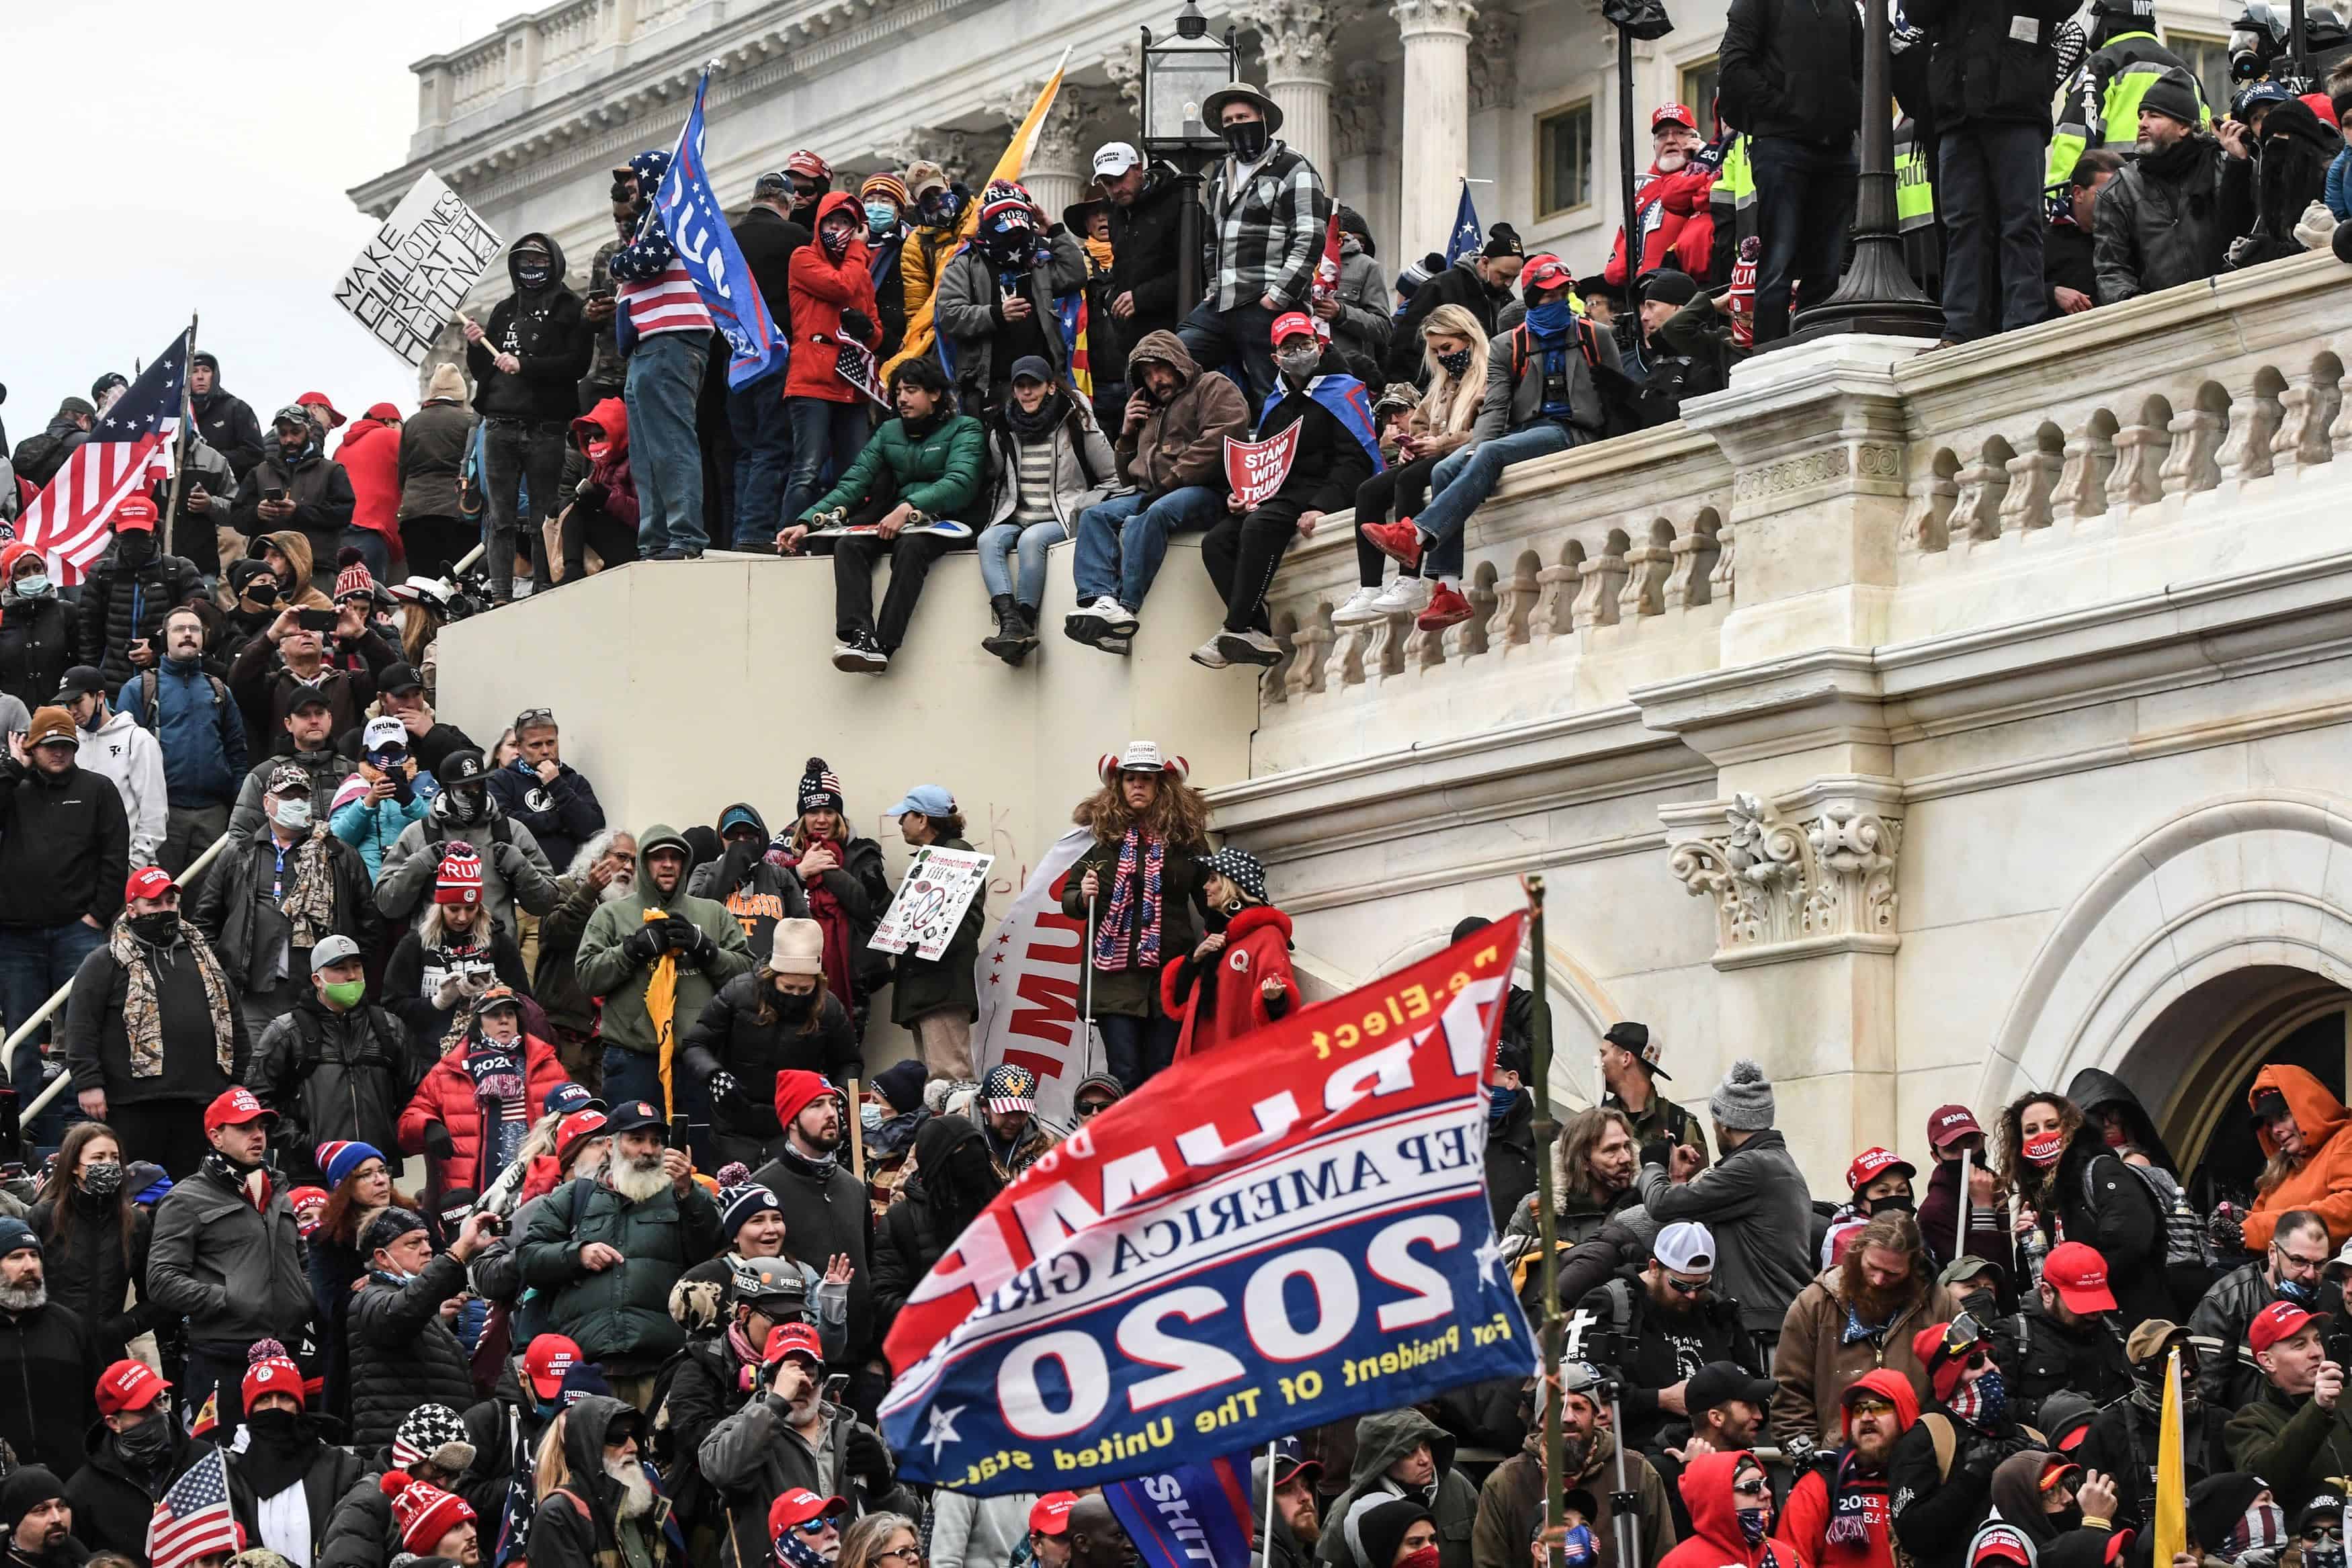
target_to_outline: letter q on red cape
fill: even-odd
[[[1492,1227],[1484,1187],[1484,1071],[1492,1056],[1525,920],[1517,915],[1379,981],[1171,1067],[1039,1159],[992,1201],[914,1291],[885,1343],[897,1379],[880,1414],[902,1478],[977,1494],[1073,1490],[1262,1447],[1273,1437],[1491,1377],[1527,1375],[1537,1355]]]

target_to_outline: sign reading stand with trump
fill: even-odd
[[[1076,1489],[1234,1454],[1307,1427],[1412,1402],[1466,1382],[1529,1374],[1537,1355],[1494,1234],[1484,1187],[1485,1071],[1493,1051],[1525,919],[1516,915],[1376,983],[1172,1066],[1038,1160],[992,1201],[914,1291],[886,1342],[897,1379],[881,1414],[903,1478],[980,1494]]]

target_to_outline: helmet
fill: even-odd
[[[2305,5],[2304,32],[2306,49],[2315,52],[2341,47],[2352,35],[2341,14],[2335,6],[2314,0]]]
[[[2093,46],[2100,47],[2117,35],[2129,32],[2152,31],[2155,26],[2154,0],[2092,0]]]
[[[797,1264],[781,1258],[730,1259],[730,1300],[737,1304],[790,1303],[796,1312],[806,1301],[805,1281]]]
[[[2284,52],[2289,32],[2288,19],[2267,0],[2249,0],[2242,15],[2233,22],[2228,46],[2232,80],[2250,81],[2266,75],[2273,61]]]

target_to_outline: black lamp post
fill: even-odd
[[[1143,148],[1148,157],[1167,160],[1177,169],[1183,190],[1179,207],[1179,251],[1178,304],[1180,319],[1198,304],[1203,293],[1200,187],[1209,162],[1225,150],[1222,136],[1202,120],[1202,103],[1213,93],[1236,79],[1237,38],[1230,26],[1221,40],[1209,36],[1207,21],[1193,0],[1187,0],[1175,19],[1173,35],[1156,43],[1149,26],[1141,28],[1141,122]]]
[[[1838,289],[1828,298],[1797,312],[1790,341],[1843,333],[1866,333],[1937,338],[1944,330],[1943,311],[1915,285],[1905,264],[1898,223],[1896,178],[1893,165],[1890,45],[1886,0],[1864,0],[1860,170],[1851,263]]]

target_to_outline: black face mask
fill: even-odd
[[[133,529],[117,534],[117,558],[123,565],[135,566],[143,565],[153,559],[156,553],[156,541],[152,530]]]
[[[1270,133],[1264,120],[1250,120],[1223,126],[1220,133],[1235,157],[1244,162],[1254,162],[1264,154],[1269,144]]]
[[[1906,1194],[1882,1197],[1870,1201],[1867,1212],[1873,1216],[1892,1212],[1912,1213],[1916,1207],[1913,1197]]]
[[[124,1458],[142,1468],[151,1468],[167,1457],[173,1446],[173,1437],[169,1414],[165,1412],[152,1416],[140,1425],[116,1433],[116,1445]]]
[[[550,259],[541,256],[530,256],[518,259],[514,267],[514,277],[520,287],[526,290],[537,290],[546,287],[552,277],[552,267]]]
[[[296,1445],[302,1437],[300,1416],[294,1412],[274,1407],[247,1413],[245,1423],[257,1441],[274,1448],[285,1448]]]
[[[134,937],[144,944],[156,946],[168,946],[177,939],[180,927],[180,916],[176,911],[165,910],[130,917],[127,922],[128,928]]]
[[[793,1023],[800,1023],[806,1020],[814,1009],[815,998],[814,993],[801,994],[779,993],[776,998],[776,1009],[781,1019]]]

